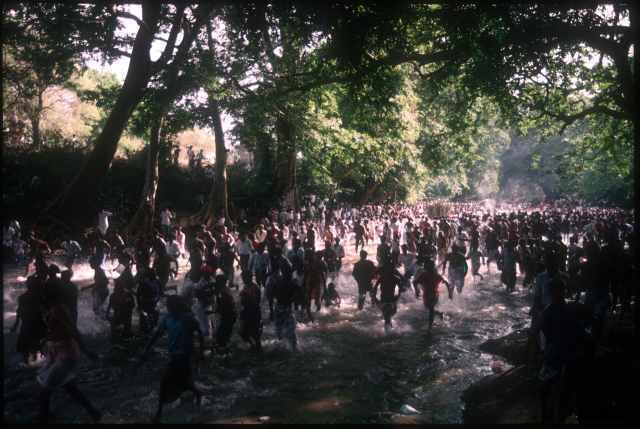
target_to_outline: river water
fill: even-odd
[[[350,243],[336,284],[343,301],[341,308],[322,309],[315,317],[315,323],[297,324],[299,351],[294,354],[283,341],[277,340],[273,324],[265,324],[262,355],[253,354],[234,331],[230,354],[208,354],[195,371],[196,384],[205,392],[201,408],[194,406],[190,392],[165,408],[163,422],[172,423],[279,423],[382,423],[399,422],[463,423],[462,392],[471,384],[492,372],[492,365],[508,369],[509,365],[492,356],[479,351],[478,346],[487,339],[500,337],[527,325],[530,297],[530,291],[519,289],[511,294],[506,293],[492,264],[493,274],[487,275],[483,266],[484,282],[467,276],[462,295],[455,294],[451,302],[442,286],[439,308],[445,318],[436,317],[431,335],[426,332],[427,320],[421,300],[416,300],[412,291],[407,291],[400,299],[392,330],[385,334],[381,311],[367,303],[362,311],[357,310],[357,287],[350,273],[356,258]],[[83,357],[78,378],[80,387],[104,413],[103,423],[149,422],[157,405],[159,381],[167,362],[166,337],[158,342],[150,358],[139,368],[134,367],[134,358],[144,346],[144,338],[135,338],[123,349],[111,349],[108,323],[92,314],[89,292],[81,292],[78,328],[86,335],[88,346],[102,356],[95,363]],[[5,266],[3,282],[4,312],[4,419],[8,422],[31,422],[37,411],[38,386],[35,378],[39,362],[24,368],[15,350],[16,335],[8,332],[14,322],[17,297],[23,292],[22,282],[17,281],[20,271]],[[60,391],[54,395],[51,408],[54,422],[78,423],[90,421],[84,410]],[[81,286],[89,283],[92,272],[85,263],[76,267],[74,280]],[[420,414],[408,417],[407,404]],[[369,255],[375,255],[375,246],[369,245]],[[138,323],[134,315],[134,331]],[[262,316],[269,316],[265,307]]]

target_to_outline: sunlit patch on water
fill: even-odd
[[[505,311],[507,309],[504,305],[500,304],[494,304],[481,310],[483,312],[487,312],[492,313],[501,311]]]
[[[334,411],[341,406],[346,405],[348,401],[343,400],[337,397],[332,396],[330,397],[326,397],[311,401],[305,404],[301,407],[303,410],[310,411],[316,413],[330,413]]]

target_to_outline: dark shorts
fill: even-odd
[[[359,295],[364,295],[369,292],[371,292],[372,288],[373,288],[371,283],[362,282],[358,282],[358,291]]]
[[[227,345],[231,337],[233,331],[233,327],[235,323],[235,319],[221,319],[220,323],[216,332],[216,340],[217,344],[223,347]]]
[[[192,376],[192,371],[190,357],[184,357],[172,357],[161,381],[161,389],[164,393],[164,403],[175,401],[186,390],[190,389],[193,383]]]
[[[423,301],[424,307],[430,309],[434,308],[437,304],[440,296],[432,291],[427,292],[429,293],[425,292],[423,294]]]
[[[390,317],[391,317],[396,314],[397,310],[397,306],[396,302],[380,302],[379,306],[385,318]]]
[[[256,317],[248,318],[241,321],[240,334],[243,340],[248,342],[251,339],[260,339],[262,332],[262,323],[260,319]]]

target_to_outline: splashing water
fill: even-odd
[[[234,331],[231,354],[213,353],[195,368],[194,378],[203,388],[203,403],[200,409],[194,407],[189,392],[166,408],[164,422],[199,423],[232,421],[259,422],[258,417],[269,417],[269,421],[294,423],[387,422],[406,404],[422,412],[428,421],[436,423],[462,423],[462,406],[460,395],[465,388],[502,365],[503,370],[509,367],[476,349],[486,339],[504,336],[527,321],[527,312],[522,310],[528,302],[528,292],[506,293],[496,274],[485,276],[485,281],[477,281],[468,276],[462,293],[449,300],[445,287],[441,294],[438,310],[444,313],[442,318],[436,317],[432,334],[427,334],[427,316],[421,300],[417,300],[410,289],[400,298],[392,329],[386,333],[380,310],[367,301],[363,310],[357,310],[357,287],[351,275],[353,263],[357,260],[350,240],[345,242],[346,257],[335,283],[342,300],[341,308],[326,308],[314,313],[314,323],[297,322],[298,352],[292,353],[286,341],[277,339],[274,325],[269,322],[267,304],[263,303],[263,353],[259,356],[251,352]],[[147,363],[133,373],[128,363],[144,346],[144,339],[134,342],[124,352],[124,363],[118,363],[109,345],[109,323],[93,313],[90,293],[80,293],[78,325],[82,333],[88,336],[90,347],[104,355],[98,363],[82,360],[80,382],[81,389],[105,412],[104,422],[136,422],[150,419],[155,411],[159,382],[167,362],[166,338],[162,339]],[[19,397],[22,390],[37,392],[33,374],[21,372],[15,365],[15,336],[6,335],[15,318],[16,298],[25,290],[14,272],[5,270],[5,357],[12,356],[5,365],[6,388],[5,417],[13,421],[29,421],[30,415],[22,410],[37,410],[33,397]],[[66,398],[63,394],[54,396],[53,407],[61,422],[88,422],[81,410],[65,404]],[[74,271],[74,281],[81,287],[92,282],[93,270],[86,264],[78,264]],[[177,283],[181,283],[186,268],[183,260]],[[375,244],[367,248],[368,254],[375,254]],[[134,316],[134,332],[138,325]],[[240,284],[239,272],[235,280]]]

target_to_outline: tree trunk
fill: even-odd
[[[373,194],[376,192],[380,185],[380,183],[372,183],[372,185],[367,188],[365,192],[360,199],[359,204],[359,205],[363,205],[367,203]]]
[[[202,211],[194,216],[194,220],[199,223],[210,225],[222,214],[226,220],[230,220],[229,215],[228,187],[227,168],[227,159],[228,155],[226,150],[219,105],[214,95],[210,93],[208,96],[210,114],[214,131],[215,161],[215,175],[211,190],[206,203]]]
[[[42,141],[40,129],[40,123],[44,104],[43,99],[43,91],[40,91],[38,95],[38,100],[36,109],[33,112],[30,118],[30,120],[32,127],[32,143],[34,148],[40,148],[42,144]]]
[[[40,148],[42,143],[41,139],[40,128],[40,116],[35,114],[31,116],[30,120],[32,128],[32,144],[34,148]]]
[[[639,308],[640,288],[640,251],[640,211],[638,206],[638,202],[640,197],[640,120],[635,116],[633,121],[634,135],[633,164],[633,183],[634,219],[634,230],[633,239],[632,256],[635,268],[632,275],[632,283],[635,290],[633,294],[635,296],[634,313],[634,323],[636,336],[640,336],[640,312]],[[637,79],[638,65],[637,56],[634,60],[635,66],[635,79]]]
[[[127,228],[127,232],[130,237],[137,237],[143,235],[148,235],[152,233],[155,213],[157,191],[159,179],[159,154],[165,117],[163,113],[154,119],[151,130],[149,143],[144,187],[141,195],[141,199],[137,210]]]
[[[273,155],[272,150],[274,143],[270,135],[263,133],[258,136],[256,140],[256,147],[254,159],[254,167],[256,170],[260,183],[265,185],[265,187],[273,188]]]
[[[134,109],[140,101],[148,83],[150,76],[151,62],[149,52],[160,15],[160,2],[144,1],[142,5],[144,25],[140,26],[134,42],[127,74],[117,100],[107,119],[102,131],[95,141],[93,150],[76,177],[48,207],[45,212],[56,215],[65,215],[73,213],[73,222],[80,225],[93,218],[97,209],[98,197],[100,186],[107,174],[117,149],[119,140]]]
[[[296,153],[293,132],[293,126],[285,116],[279,116],[276,121],[276,130],[278,137],[278,147],[277,160],[275,172],[276,194],[284,199],[285,204],[293,206],[297,209],[296,186]]]
[[[635,269],[633,270],[632,279],[632,284],[635,285],[633,294],[635,298],[634,311],[634,329],[636,337],[640,334],[640,312],[638,306],[640,275],[639,269],[640,265],[640,213],[638,203],[640,196],[640,121],[637,114],[637,109],[639,105],[638,94],[638,72],[640,72],[640,65],[638,59],[638,48],[640,44],[640,38],[638,24],[638,19],[639,5],[635,2],[631,2],[629,8],[629,18],[633,36],[633,48],[634,50],[632,64],[632,89],[631,94],[624,94],[631,101],[632,109],[631,114],[634,140],[633,151],[633,163],[632,167],[633,183],[634,219],[634,228],[632,254]]]

